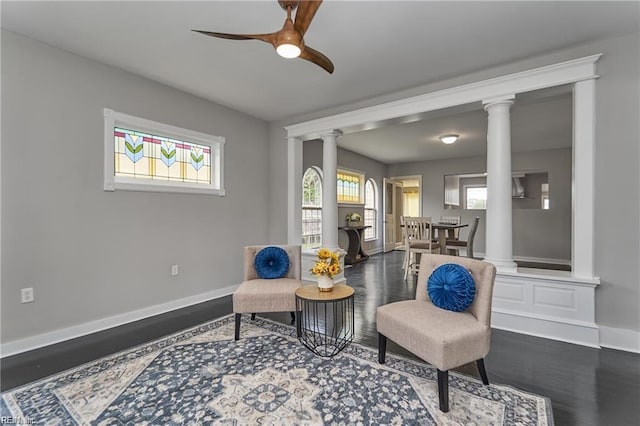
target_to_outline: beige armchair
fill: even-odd
[[[386,342],[388,338],[437,368],[439,400],[440,410],[446,413],[449,409],[448,396],[448,370],[475,361],[484,385],[489,384],[484,365],[484,358],[489,352],[491,331],[490,327],[492,296],[496,271],[494,265],[482,261],[454,256],[423,254],[417,283],[415,300],[400,301],[378,307],[376,318],[379,337],[378,362],[385,364]],[[469,270],[475,282],[476,292],[474,300],[466,312],[454,312],[442,309],[432,304],[427,294],[427,282],[433,270],[440,265],[447,263],[457,263]]]
[[[250,313],[253,321],[256,313],[270,312],[290,312],[294,324],[296,311],[295,294],[296,289],[302,285],[301,278],[301,246],[283,245],[275,246],[286,250],[290,263],[289,271],[284,278],[270,279],[260,279],[254,266],[254,259],[259,251],[266,246],[248,246],[244,248],[244,280],[233,294],[233,311],[235,315],[235,340],[239,340],[241,317],[242,313]]]

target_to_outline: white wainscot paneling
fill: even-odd
[[[494,290],[494,302],[499,304],[503,302],[508,305],[515,303],[523,304],[526,303],[525,298],[525,288],[524,284],[520,283],[504,282],[496,282]]]
[[[574,277],[569,273],[545,271],[540,273],[506,272],[497,274],[494,291],[492,327],[594,347],[599,347],[599,329],[595,322],[595,290],[599,282],[598,279],[585,279]]]
[[[561,288],[542,285],[533,285],[533,302],[534,306],[544,309],[548,309],[552,310],[561,309],[576,311],[577,309],[576,294],[576,288]]]

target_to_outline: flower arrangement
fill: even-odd
[[[313,267],[310,271],[313,274],[319,276],[327,276],[331,278],[340,273],[341,269],[339,260],[339,256],[337,252],[333,252],[325,248],[320,248],[317,253],[318,260],[315,263]]]
[[[360,223],[362,219],[362,218],[358,213],[354,212],[347,214],[345,220],[348,222],[355,222]]]

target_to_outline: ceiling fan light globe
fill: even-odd
[[[301,48],[293,44],[284,43],[277,46],[276,50],[279,55],[285,58],[294,58],[299,57],[301,53]]]

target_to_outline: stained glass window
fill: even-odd
[[[222,167],[224,138],[209,135],[119,113],[105,109],[105,182],[105,190],[111,191],[116,189],[171,192],[209,193],[224,195]]]
[[[211,149],[206,146],[116,127],[114,128],[115,156],[114,170],[116,176],[124,176],[147,179],[211,184]]]
[[[337,201],[340,203],[356,203],[361,204],[362,202],[361,185],[364,177],[360,174],[343,171],[342,170],[337,172]]]

